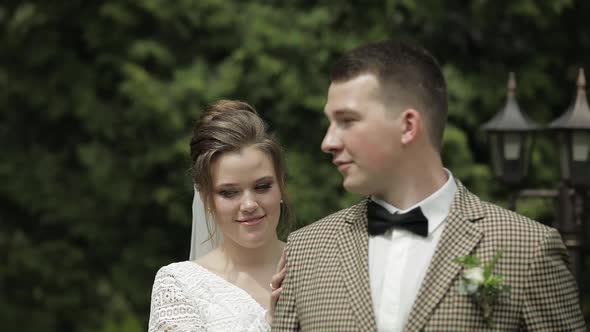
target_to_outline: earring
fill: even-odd
[[[280,204],[283,204],[284,203],[282,199],[280,200]]]

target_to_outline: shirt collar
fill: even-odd
[[[436,191],[421,201],[415,204],[408,209],[402,210],[382,200],[372,197],[371,198],[372,200],[385,208],[392,214],[397,212],[404,213],[409,211],[417,207],[420,207],[423,213],[428,220],[428,233],[430,234],[438,228],[448,216],[454,196],[457,190],[457,186],[455,182],[452,174],[449,170],[445,168],[448,178],[445,184]]]

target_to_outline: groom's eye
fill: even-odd
[[[342,118],[337,121],[338,123],[341,127],[346,127],[350,125],[354,122],[354,119],[352,118]]]

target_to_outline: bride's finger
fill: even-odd
[[[286,270],[284,267],[282,270],[271,277],[270,287],[273,291],[281,287],[282,285],[282,283],[286,275]]]
[[[271,300],[273,304],[273,306],[277,302],[279,298],[283,288],[281,287],[276,289],[271,292]]]
[[[281,257],[277,266],[276,272],[278,272],[285,268],[286,266],[286,249],[284,249],[282,253]]]

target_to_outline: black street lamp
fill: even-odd
[[[510,201],[510,208],[514,210],[517,197],[557,198],[557,214],[553,226],[559,230],[572,260],[573,272],[581,287],[582,248],[584,232],[583,219],[585,191],[590,189],[590,108],[586,97],[584,71],[580,69],[577,82],[577,91],[574,103],[567,109],[565,113],[551,123],[546,131],[550,133],[557,133],[560,159],[561,179],[557,189],[525,189],[517,190],[527,172],[529,154],[532,143],[532,135],[539,127],[519,111],[514,94],[515,84],[514,74],[510,73],[506,106],[488,122],[482,128],[487,132],[491,141],[491,150],[494,174],[498,180],[511,187],[514,191]]]
[[[560,158],[561,180],[558,195],[558,222],[557,227],[561,233],[572,260],[574,273],[577,277],[579,285],[581,285],[580,275],[581,275],[582,250],[584,235],[583,217],[585,190],[590,187],[590,110],[586,96],[584,71],[580,68],[577,83],[577,91],[574,102],[563,114],[549,125],[550,131],[556,131],[558,135],[558,146]]]
[[[562,179],[570,185],[574,187],[590,187],[590,110],[586,96],[584,70],[580,69],[577,82],[577,93],[574,103],[568,108],[564,114],[550,124],[549,128],[557,131],[560,153],[560,164]]]
[[[533,141],[533,133],[540,127],[521,112],[515,97],[516,83],[515,76],[512,71],[509,75],[507,90],[507,99],[504,108],[482,127],[488,134],[490,140],[492,156],[492,163],[494,174],[498,180],[511,187],[517,186],[527,174],[529,156]]]

